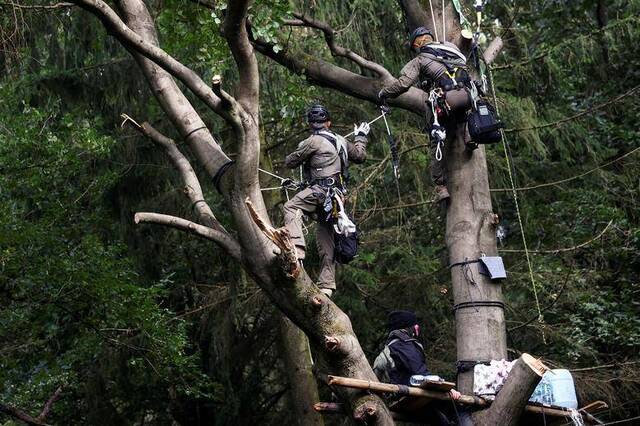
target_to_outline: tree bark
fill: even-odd
[[[455,142],[449,144],[447,151],[448,186],[451,197],[447,210],[446,239],[450,264],[478,259],[482,253],[490,256],[497,255],[497,247],[495,237],[495,226],[499,220],[492,210],[487,171],[485,151],[483,146],[470,153],[464,147],[464,126],[458,126]],[[456,324],[457,356],[458,361],[468,361],[500,359],[507,359],[506,330],[503,308],[497,303],[492,306],[470,306],[455,310]],[[503,302],[503,298],[500,284],[479,273],[478,262],[451,268],[451,275],[454,300],[454,306],[464,303]],[[473,368],[458,373],[458,389],[464,393],[471,393],[473,389]]]
[[[530,355],[525,353],[514,364],[502,388],[497,395],[496,398],[489,409],[474,414],[474,422],[476,426],[491,426],[499,424],[503,426],[513,426],[517,425],[530,396],[541,379],[543,375],[548,369],[544,364]]]
[[[300,426],[323,426],[324,422],[320,413],[313,409],[314,405],[319,401],[319,396],[316,381],[312,371],[313,365],[308,340],[305,334],[282,314],[280,318],[280,333],[282,352],[281,356],[284,362],[285,370],[290,386],[289,397],[295,423]]]

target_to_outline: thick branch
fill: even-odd
[[[223,117],[227,117],[228,113],[221,105],[221,101],[196,73],[156,46],[148,42],[142,37],[129,28],[107,4],[101,0],[71,0],[76,4],[98,17],[109,32],[119,39],[123,44],[150,59],[181,81],[197,96],[214,111]]]
[[[366,59],[352,51],[337,44],[335,40],[335,30],[329,24],[315,19],[305,14],[298,12],[292,13],[299,20],[295,21],[287,21],[288,25],[297,26],[302,26],[314,28],[322,31],[326,42],[332,54],[332,55],[347,58],[361,67],[370,70],[382,78],[392,78],[392,76],[382,65]]]
[[[304,75],[312,84],[333,89],[345,94],[374,103],[378,103],[377,94],[384,84],[383,79],[362,76],[308,54],[290,52],[285,49],[277,52],[273,51],[273,45],[260,39],[254,39],[253,43],[257,51],[287,68],[293,73]],[[390,105],[400,107],[419,114],[423,114],[426,100],[424,92],[416,88],[412,88],[397,98],[389,100]]]
[[[210,177],[214,177],[221,167],[229,163],[230,159],[223,152],[190,102],[176,83],[170,74],[151,60],[132,50],[132,54],[139,65],[151,89],[160,105],[199,161],[205,169]],[[117,3],[125,22],[138,36],[151,45],[158,46],[158,40],[153,20],[146,6],[142,0],[118,0]]]
[[[235,260],[240,261],[242,256],[239,244],[228,235],[222,232],[178,217],[156,213],[140,212],[135,214],[134,219],[134,223],[148,223],[166,226],[185,231],[212,241],[218,244],[230,254]]]
[[[229,2],[222,30],[223,34],[227,41],[238,68],[240,80],[237,86],[237,94],[239,102],[247,113],[255,118],[257,116],[259,96],[259,77],[257,61],[253,51],[253,47],[249,41],[246,22],[248,9],[253,2],[250,0],[236,0],[238,1]]]
[[[502,38],[498,36],[498,37],[494,38],[484,51],[483,58],[486,64],[489,65],[494,62],[504,45]]]
[[[433,30],[436,26],[436,22],[432,19],[431,15],[426,12],[418,0],[397,0],[402,9],[406,20],[408,32],[412,31],[419,26],[424,26]]]

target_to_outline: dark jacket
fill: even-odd
[[[374,365],[374,371],[380,380],[396,384],[409,385],[409,380],[412,375],[430,375],[429,371],[427,367],[422,345],[405,330],[394,330],[389,335],[385,347],[375,360]]]

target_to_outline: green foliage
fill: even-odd
[[[106,133],[91,113],[61,110],[59,99],[53,99],[44,107],[31,106],[28,94],[10,83],[0,86],[0,115],[4,117],[0,141],[0,275],[0,286],[4,302],[0,311],[2,356],[0,360],[0,381],[8,385],[0,390],[0,399],[19,406],[31,408],[45,402],[58,386],[63,386],[65,397],[55,411],[57,419],[72,418],[77,425],[92,421],[89,409],[75,413],[73,398],[84,398],[80,405],[91,405],[90,399],[106,395],[86,395],[86,387],[99,376],[108,381],[106,400],[118,407],[119,416],[134,415],[167,399],[169,386],[179,395],[215,398],[216,388],[197,368],[198,359],[189,353],[185,322],[174,318],[171,312],[159,304],[166,296],[170,278],[152,282],[137,273],[116,230],[110,205],[105,198],[123,172],[122,168],[113,166],[110,161],[118,142]]]
[[[74,9],[65,13],[28,15],[13,53],[0,56],[0,67],[7,71],[0,81],[0,285],[4,302],[0,311],[0,400],[29,408],[43,403],[60,383],[66,387],[63,399],[56,404],[54,422],[66,424],[127,424],[145,416],[153,424],[256,424],[292,423],[282,395],[288,396],[277,344],[277,317],[264,296],[226,256],[205,243],[166,229],[131,226],[131,212],[149,209],[189,217],[191,208],[185,203],[170,165],[149,143],[128,133],[111,134],[121,111],[151,122],[168,135],[175,135],[128,54],[86,12]],[[541,325],[523,252],[503,253],[509,276],[504,286],[510,348],[543,356],[554,365],[575,368],[637,360],[640,346],[637,272],[640,258],[638,152],[603,168],[593,169],[636,148],[639,135],[637,93],[602,106],[640,83],[638,14],[640,1],[608,3],[609,20],[602,29],[595,16],[596,0],[489,2],[485,30],[491,37],[500,33],[507,42],[493,72],[500,111],[505,122],[517,187],[572,180],[518,193],[525,235],[532,251],[532,271],[545,321]],[[395,109],[389,123],[403,149],[399,195],[388,165],[377,171],[380,160],[389,154],[380,122],[373,125],[367,163],[353,169],[353,211],[361,231],[361,255],[339,271],[336,301],[348,314],[371,361],[385,340],[386,312],[398,308],[415,310],[423,320],[424,340],[431,370],[449,378],[454,378],[455,337],[444,230],[445,214],[430,203],[429,157],[422,119]],[[318,30],[284,27],[291,11],[301,10],[332,25],[337,43],[382,64],[396,76],[408,58],[405,22],[396,1],[310,1],[258,0],[250,9],[254,34],[296,54],[310,53],[355,72],[368,74],[344,58],[333,58]],[[280,160],[305,136],[304,110],[311,102],[322,101],[332,112],[334,130],[347,134],[352,123],[373,118],[376,107],[311,83],[260,56],[263,159],[285,176]],[[232,94],[237,75],[233,59],[220,33],[227,2],[217,2],[214,11],[185,0],[151,2],[162,47],[208,80],[219,73]],[[637,414],[638,369],[615,368],[575,374],[582,399],[606,398],[613,406],[610,419]],[[509,233],[499,248],[522,250],[520,229],[511,192],[494,192],[493,205]],[[502,145],[486,147],[492,189],[511,186]],[[188,95],[224,146],[228,129],[192,96]],[[226,226],[230,218],[209,184],[204,195]],[[315,276],[316,255],[311,249],[305,267]],[[254,408],[253,417],[246,417],[246,406]],[[612,220],[606,233],[592,240]],[[3,15],[1,24],[15,25]],[[274,184],[261,175],[263,186]],[[569,249],[556,254],[544,250]],[[413,207],[391,209],[405,203]]]

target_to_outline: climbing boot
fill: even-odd
[[[445,185],[436,185],[435,188],[435,197],[434,202],[439,203],[446,200],[450,198],[450,195]]]

